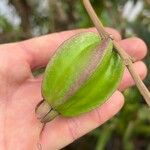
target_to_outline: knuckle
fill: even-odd
[[[7,82],[13,82],[11,81],[18,82],[19,82],[24,79],[28,77],[30,72],[30,66],[22,60],[22,59],[15,55],[10,54],[10,52],[6,51],[1,51],[0,54],[0,74],[1,78]]]

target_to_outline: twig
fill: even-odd
[[[118,52],[121,57],[124,61],[124,62],[136,84],[141,94],[144,98],[148,105],[150,106],[150,94],[148,90],[144,84],[140,77],[136,72],[133,66],[133,64],[131,58],[119,45],[114,39],[113,40],[112,38],[113,42],[115,48]],[[111,37],[105,30],[102,23],[99,19],[94,10],[89,0],[83,0],[84,5],[87,11],[99,33],[102,38],[111,38]]]
[[[91,5],[92,4],[88,1],[90,0],[83,0],[84,5],[89,15],[95,26],[98,31],[99,35],[103,38],[108,38],[109,36],[109,35],[104,29],[103,25],[99,19]]]

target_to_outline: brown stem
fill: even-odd
[[[116,49],[124,61],[126,66],[127,66],[128,69],[131,75],[135,82],[135,83],[139,90],[141,94],[144,98],[148,105],[150,106],[150,93],[145,85],[138,74],[136,72],[133,66],[133,64],[129,55],[120,47],[118,43],[114,40],[113,42]]]
[[[124,62],[130,73],[135,82],[135,83],[139,90],[141,94],[144,98],[148,105],[150,106],[150,94],[147,88],[144,84],[140,77],[136,72],[133,66],[133,64],[130,56],[121,48],[117,42],[113,39],[113,42],[114,46],[120,55],[123,60],[124,60]],[[99,33],[102,38],[110,38],[110,36],[105,30],[102,23],[99,19],[94,10],[89,0],[83,0],[84,5],[87,11]]]
[[[91,5],[89,0],[83,0],[83,2],[88,14],[89,14],[90,17],[98,31],[98,32],[102,38],[108,38],[109,36],[109,35],[104,29],[103,25],[99,19]]]

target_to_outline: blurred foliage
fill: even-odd
[[[79,28],[91,27],[92,24],[82,4],[81,0],[36,0],[2,0],[6,2],[9,7],[14,9],[16,15],[21,21],[16,25],[14,25],[12,20],[11,22],[6,15],[0,13],[0,42],[4,43],[22,40],[41,35],[59,31],[72,29]],[[125,96],[125,104],[120,113],[105,124],[66,147],[64,150],[109,150],[150,150],[150,111],[136,87],[133,87],[128,89],[123,92]],[[141,38],[145,41],[150,51],[150,0],[91,0],[92,4],[105,26],[110,26],[115,28],[121,32],[123,38],[133,36],[137,36]],[[149,70],[150,67],[150,55],[149,50],[146,57],[144,60],[148,67]],[[146,85],[150,90],[150,74],[148,70],[148,75],[145,81]],[[135,7],[141,7],[141,10],[133,18],[133,15],[136,11],[135,12]],[[40,71],[35,71],[33,75],[38,75]],[[132,6],[129,10],[129,5]],[[43,72],[43,68],[41,71],[40,72]],[[7,11],[9,12],[9,8]]]

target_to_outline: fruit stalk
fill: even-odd
[[[96,14],[89,0],[83,0],[83,3],[87,11],[87,12],[89,15],[95,26],[98,31],[99,35],[103,38],[111,38],[113,41],[114,46],[121,57],[124,61],[124,62],[130,73],[135,82],[135,83],[139,90],[141,94],[144,98],[146,102],[148,105],[149,107],[150,105],[150,93],[145,85],[138,74],[136,72],[133,66],[132,60],[131,58],[120,46],[113,38],[113,37],[106,32],[104,28],[102,23]]]

